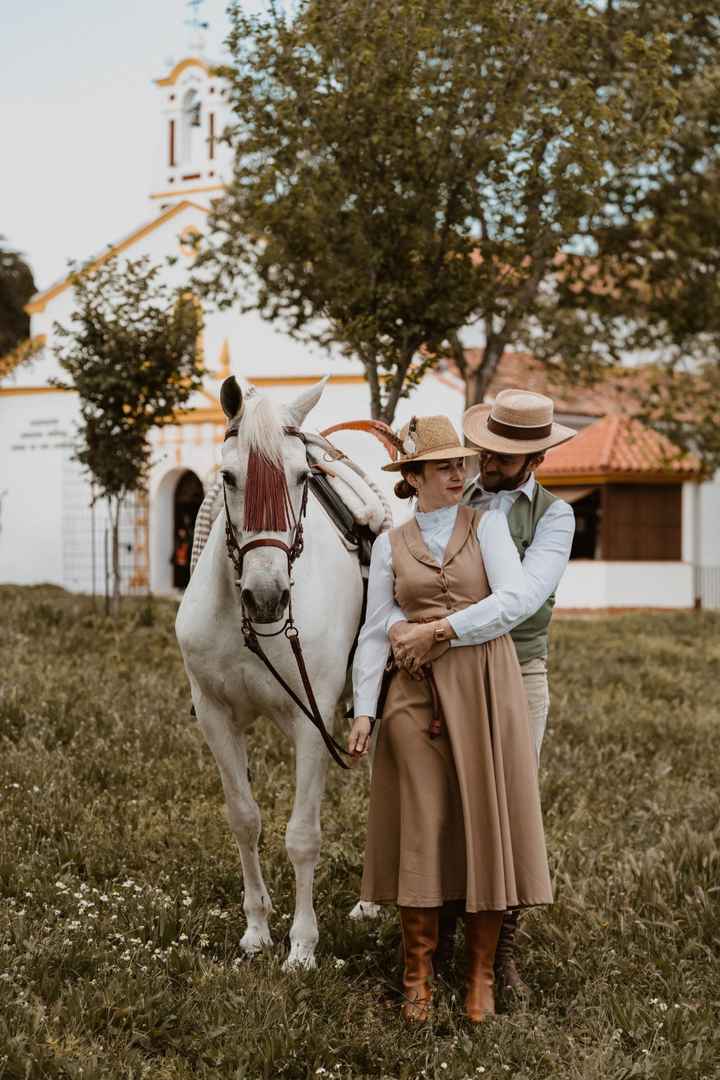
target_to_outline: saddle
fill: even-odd
[[[347,549],[357,553],[366,592],[368,570],[372,546],[375,537],[393,526],[392,510],[384,494],[359,466],[325,438],[324,434],[303,433],[308,463],[311,473],[309,490],[329,518]],[[192,574],[206,544],[213,524],[223,507],[223,481],[218,477],[206,495],[196,517],[190,570]],[[373,421],[358,421],[328,429],[333,431],[367,425],[366,429],[377,436],[373,428],[385,426]]]

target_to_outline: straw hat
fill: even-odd
[[[475,456],[478,451],[463,446],[450,420],[445,415],[414,417],[399,432],[399,442],[402,446],[402,456],[396,461],[382,467],[384,471],[399,471],[405,464],[416,461],[443,460],[462,457]]]
[[[549,397],[533,392],[517,389],[508,389],[500,392],[492,405],[476,405],[466,411],[463,420],[464,434],[478,447],[500,453],[519,455],[543,451],[567,441],[577,435],[576,431],[553,421],[553,401]]]

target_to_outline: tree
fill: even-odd
[[[606,189],[612,212],[596,231],[596,252],[591,264],[585,266],[583,288],[575,277],[559,282],[554,297],[557,347],[570,326],[580,335],[592,331],[595,323],[614,327],[613,356],[618,360],[633,353],[654,362],[643,371],[631,403],[639,416],[672,436],[673,440],[700,453],[708,467],[720,467],[720,224],[720,18],[716,4],[703,0],[659,0],[651,5],[641,5],[632,25],[643,35],[662,25],[667,38],[671,64],[669,81],[674,101],[673,120],[658,152],[635,170],[613,176]],[[627,7],[619,4],[611,10],[615,35],[622,35],[627,27]]]
[[[30,320],[23,308],[35,291],[35,286],[31,270],[19,253],[5,245],[4,238],[0,235],[0,358],[11,352],[28,337],[30,330]]]
[[[76,391],[80,399],[80,441],[75,458],[90,471],[98,496],[108,498],[112,531],[113,613],[118,613],[120,592],[119,525],[121,508],[126,497],[144,486],[151,463],[150,430],[174,422],[177,410],[200,385],[203,372],[198,340],[202,327],[202,313],[196,299],[185,289],[174,289],[160,279],[161,269],[146,257],[121,263],[114,256],[72,275],[76,304],[69,328],[56,324],[55,331],[64,343],[55,349],[62,369],[70,378],[65,387]]]
[[[464,325],[481,322],[485,338],[484,362],[472,373],[464,366],[469,403],[481,399],[506,347],[529,341],[547,363],[568,362],[578,373],[595,373],[614,357],[620,324],[598,311],[582,318],[564,300],[587,288],[588,258],[596,258],[619,217],[610,197],[621,182],[642,187],[644,170],[658,161],[676,111],[669,38],[662,18],[653,26],[638,0],[499,0],[491,5],[464,0],[299,0],[292,20],[272,1],[266,12],[247,16],[236,3],[231,9],[233,65],[224,70],[236,119],[228,135],[236,152],[232,182],[210,216],[210,233],[197,265],[202,288],[223,303],[245,302],[301,337],[338,345],[361,359],[369,382],[372,414],[391,422],[398,401],[454,343]]]

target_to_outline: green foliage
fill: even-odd
[[[61,367],[69,377],[67,387],[79,393],[81,416],[81,444],[75,456],[91,473],[100,495],[121,498],[143,486],[149,468],[151,449],[147,438],[153,428],[173,422],[176,411],[201,384],[202,368],[198,339],[202,326],[201,308],[185,289],[173,289],[159,278],[162,270],[146,257],[122,262],[113,257],[72,275],[75,302],[70,327],[54,326],[61,343],[56,350]]]
[[[462,948],[427,1031],[405,1028],[394,992],[399,976],[397,920],[392,912],[377,923],[354,924],[346,916],[357,896],[367,809],[367,773],[330,770],[316,891],[321,937],[318,972],[283,974],[295,884],[283,844],[293,797],[292,753],[271,723],[258,723],[249,748],[254,791],[263,813],[262,860],[275,908],[272,927],[277,946],[251,963],[239,957],[238,942],[244,927],[239,859],[223,810],[222,789],[216,765],[189,716],[189,693],[173,633],[174,604],[157,601],[154,626],[143,625],[142,604],[128,604],[118,625],[94,614],[90,600],[53,589],[0,588],[4,675],[0,698],[0,1079],[141,1080],[276,1080],[441,1080],[709,1080],[717,1075],[717,888],[720,860],[717,808],[720,762],[717,753],[720,616],[711,613],[556,619],[551,662],[552,714],[542,764],[543,805],[557,898],[554,907],[527,915],[521,936],[522,963],[533,992],[528,1004],[506,1001],[497,1020],[473,1030],[462,1021]]]
[[[659,161],[678,107],[667,27],[633,0],[591,5],[580,0],[505,0],[489,5],[470,0],[342,0],[300,0],[290,20],[280,4],[252,16],[232,5],[230,92],[236,119],[229,136],[235,151],[234,179],[210,216],[211,235],[198,267],[206,291],[228,303],[241,298],[301,336],[335,342],[362,360],[369,382],[373,415],[392,420],[396,405],[467,323],[482,319],[487,341],[482,369],[466,375],[470,400],[480,398],[506,347],[530,340],[543,359],[556,363],[568,346],[575,369],[595,372],[606,363],[619,333],[617,321],[605,314],[583,321],[564,300],[584,287],[588,255],[594,255],[619,216],[611,197],[619,185],[642,187],[644,171]]]
[[[640,416],[670,433],[677,442],[700,452],[709,468],[720,467],[718,388],[720,377],[720,20],[715,0],[659,0],[651,6],[642,4],[629,17],[630,5],[612,5],[615,35],[622,35],[629,26],[644,36],[664,29],[672,63],[668,88],[674,100],[672,121],[658,154],[634,172],[616,174],[608,185],[609,218],[596,229],[595,260],[584,289],[578,289],[572,279],[561,287],[557,347],[570,326],[582,337],[611,322],[617,331],[612,350],[618,360],[628,350],[650,350],[657,361],[656,371],[650,372],[640,405]],[[584,351],[569,349],[565,367],[575,378],[571,360]]]
[[[186,288],[173,289],[161,279],[162,267],[151,264],[148,257],[122,262],[112,256],[72,275],[75,303],[69,328],[56,324],[54,329],[61,343],[55,350],[61,367],[69,377],[69,383],[57,382],[80,395],[80,442],[74,457],[91,472],[97,495],[110,500],[112,529],[113,615],[118,616],[120,588],[119,537],[120,510],[124,498],[144,485],[151,463],[150,430],[173,422],[176,412],[201,385],[203,371],[199,343],[203,315],[199,303]]]
[[[23,309],[35,290],[32,272],[19,253],[5,246],[4,238],[0,235],[0,357],[16,348],[29,334],[31,321]]]

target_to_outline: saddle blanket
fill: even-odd
[[[391,528],[393,523],[392,509],[386,497],[379,487],[361,468],[322,436],[306,433],[306,445],[308,461],[320,488],[327,486],[345,511],[358,528],[376,535]],[[196,519],[191,560],[191,574],[195,568],[204,548],[215,520],[223,508],[223,481],[219,475],[206,494]],[[342,541],[349,550],[358,550],[359,541],[351,536],[330,510],[327,499],[319,497],[321,493],[312,482],[309,488],[333,522]]]

